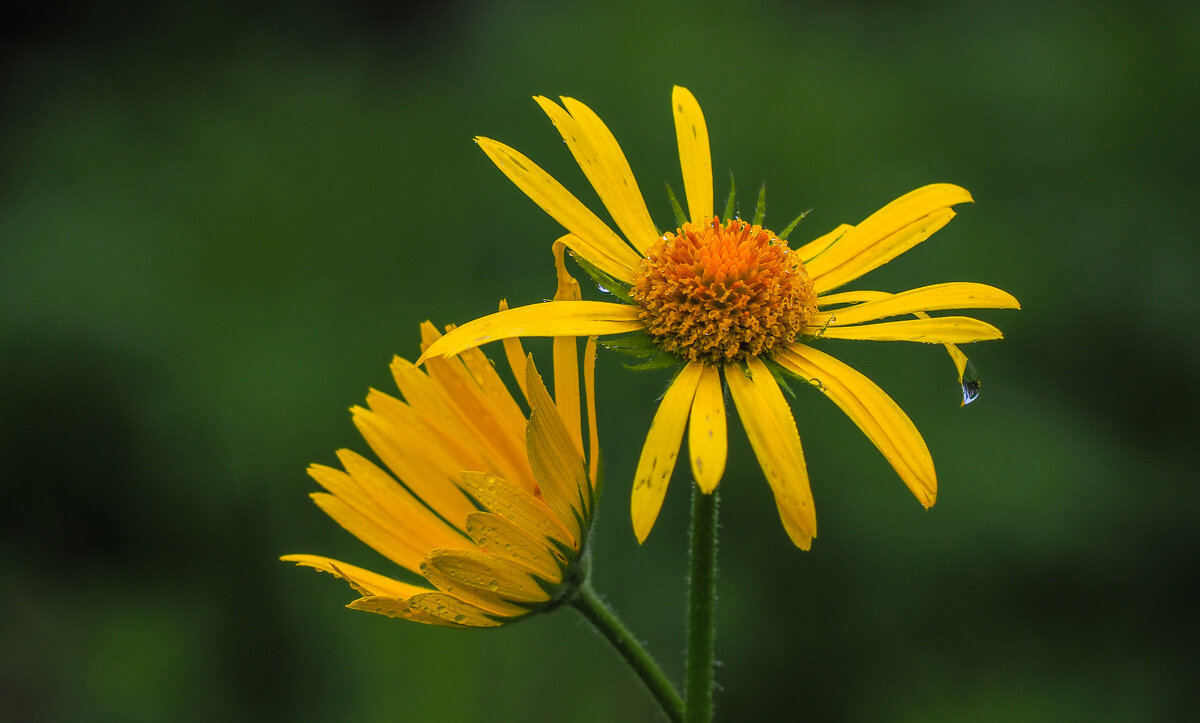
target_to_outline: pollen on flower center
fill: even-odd
[[[816,310],[816,294],[803,262],[772,231],[735,219],[723,225],[717,217],[701,225],[686,223],[650,248],[634,278],[633,297],[641,308],[640,316],[655,344],[665,351],[690,361],[697,360],[714,365],[770,353],[779,346],[792,342]]]

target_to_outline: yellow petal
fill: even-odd
[[[831,294],[818,298],[818,305],[823,308],[830,305],[868,302],[888,298],[893,295],[885,292],[869,291],[854,291]],[[959,385],[963,383],[965,371],[968,360],[966,356],[955,344],[943,344],[955,365]],[[917,318],[926,319],[931,318],[926,312],[912,312]]]
[[[520,589],[527,585],[549,598],[532,580],[528,571],[517,571],[512,564],[477,550],[450,550],[440,549],[431,552],[421,566],[421,573],[442,592],[500,618],[519,617],[529,612],[533,606],[522,600],[511,600],[499,591],[510,585]],[[526,583],[515,582],[511,580],[522,576],[528,579]]]
[[[470,348],[507,337],[574,336],[603,335],[639,330],[645,326],[638,318],[638,308],[627,304],[589,301],[549,301],[510,309],[475,319],[452,330],[428,348],[418,361],[418,365],[431,357],[453,355]]]
[[[640,543],[644,542],[651,530],[660,511],[679,451],[691,407],[704,365],[694,361],[687,364],[668,388],[651,423],[636,471],[632,494],[631,513],[635,535]]]
[[[575,541],[573,547],[578,551],[582,537],[583,526],[589,515],[591,489],[581,454],[576,447],[531,360],[527,367],[527,387],[530,392],[531,413],[527,430],[528,456],[538,485],[547,504]]]
[[[573,540],[548,506],[532,494],[494,475],[481,472],[465,472],[460,476],[463,487],[479,504],[483,509],[508,520],[521,529],[537,537],[546,539],[555,543],[553,550],[573,549]],[[565,557],[560,557],[561,562],[566,562]]]
[[[550,594],[540,586],[534,577],[533,571],[523,566],[486,553],[479,550],[461,550],[439,549],[430,552],[425,569],[434,569],[451,579],[458,587],[458,591],[443,590],[458,597],[465,588],[483,595],[489,594],[503,600],[518,603],[541,603],[550,600]]]
[[[400,566],[417,573],[421,561],[426,550],[415,549],[404,540],[397,537],[393,528],[382,525],[375,519],[335,495],[323,493],[311,493],[310,496],[325,513],[362,542]],[[310,473],[317,477],[318,472],[310,469]],[[330,468],[323,468],[333,472],[339,472]]]
[[[350,450],[338,450],[338,457],[349,476],[358,487],[385,516],[382,521],[390,527],[396,529],[396,534],[408,540],[415,549],[429,549],[433,547],[458,545],[466,542],[460,532],[436,515],[427,504],[417,498],[390,475],[366,458]]]
[[[460,627],[497,627],[503,624],[504,620],[498,620],[492,615],[476,606],[441,592],[431,592],[411,597],[408,601],[410,607]],[[369,598],[352,603],[349,607],[356,609],[367,609]]]
[[[867,377],[833,357],[804,344],[794,344],[773,355],[775,361],[784,369],[817,383],[817,388],[841,408],[880,451],[920,502],[927,508],[935,504],[937,488],[936,476],[931,455],[917,428],[892,399]]]
[[[545,540],[535,537],[508,520],[496,514],[485,512],[476,512],[468,515],[466,527],[473,541],[488,553],[528,567],[541,578],[552,583],[560,583],[562,578],[562,568],[557,557],[550,551]]]
[[[653,223],[629,165],[615,138],[598,116],[584,104],[572,98],[562,97],[564,109],[548,99],[540,96],[534,98],[550,117],[606,208],[631,244],[643,254],[660,236]]]
[[[592,264],[621,281],[631,283],[640,258],[637,252],[627,244],[558,182],[524,155],[508,146],[490,139],[480,137],[475,140],[500,170],[532,200],[576,237],[567,244]]]
[[[726,415],[720,373],[716,367],[704,365],[692,403],[689,425],[689,453],[693,475],[697,484],[705,494],[710,494],[715,490],[723,475],[727,457],[727,442]]]
[[[1005,309],[1019,308],[1019,302],[1011,295],[997,288],[983,284],[964,282],[956,282],[931,285],[895,294],[849,307],[821,313],[809,320],[809,326],[822,326],[827,322],[833,326],[856,324],[889,317],[933,310],[994,308]]]
[[[584,369],[584,385],[588,411],[589,461],[589,476],[591,487],[595,488],[598,476],[600,456],[598,435],[595,388],[595,371],[597,342],[595,336],[588,338],[585,346]]]
[[[579,390],[579,373],[577,337],[573,336],[554,337],[553,343],[554,399],[560,416],[580,455],[583,454],[581,409]],[[557,240],[552,247],[559,285],[554,300],[567,301],[577,301],[581,299],[581,290],[579,284],[566,270],[564,256],[564,244]]]
[[[909,341],[929,343],[964,343],[998,339],[1002,338],[1002,333],[992,325],[969,317],[949,316],[877,323],[846,327],[828,326],[820,334],[818,328],[809,328],[806,332],[828,338],[887,341]]]
[[[290,562],[331,574],[348,582],[355,591],[364,596],[381,595],[393,597],[405,597],[430,591],[429,587],[423,587],[399,581],[350,564],[327,557],[304,554],[293,554],[280,557],[281,561]]]
[[[410,605],[410,599],[381,595],[376,596],[367,596],[354,601],[345,607],[347,608],[380,614],[392,618],[401,618],[416,622],[452,628],[477,627],[484,627],[484,625],[473,626],[465,624],[457,624],[445,618],[436,616]],[[485,621],[489,623],[486,627],[494,627],[501,624],[483,616],[483,612],[476,609],[475,614],[479,616]],[[427,592],[415,597],[425,599],[426,595],[444,596],[443,593]]]
[[[691,92],[684,87],[674,86],[672,100],[675,125],[685,192],[691,221],[696,224],[703,224],[713,217],[713,180],[709,139],[706,125],[700,106]]]
[[[507,337],[502,340],[505,355],[512,373],[516,380],[523,395],[528,401],[528,392],[525,386],[525,374],[526,354],[519,337]],[[509,307],[506,300],[501,300],[498,311],[507,311]]]
[[[806,264],[818,292],[823,293],[844,284],[885,263],[923,241],[948,222],[955,215],[950,206],[971,201],[971,196],[965,189],[949,184],[933,184],[915,190],[895,200],[846,232],[838,241]]]
[[[802,549],[809,550],[817,532],[815,509],[801,443],[790,410],[769,370],[758,358],[750,357],[745,371],[736,364],[725,365],[725,378],[744,428],[765,476],[773,491],[782,522],[793,543]]]
[[[824,308],[828,306],[843,304],[855,304],[879,300],[888,298],[893,295],[887,292],[869,291],[849,291],[823,295],[818,297],[817,301],[820,308]]]

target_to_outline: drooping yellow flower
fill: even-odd
[[[635,535],[643,542],[658,516],[686,428],[692,472],[701,491],[711,494],[723,475],[727,453],[724,381],[775,498],[785,529],[795,544],[808,550],[817,530],[813,500],[797,427],[773,371],[782,370],[809,382],[841,408],[882,453],[923,506],[934,505],[937,479],[928,449],[913,423],[875,383],[813,345],[823,338],[946,343],[962,382],[967,360],[954,344],[1002,338],[996,327],[966,316],[929,317],[928,311],[969,308],[1020,308],[1017,300],[1004,291],[978,283],[943,283],[893,294],[871,291],[832,292],[922,242],[956,215],[951,207],[973,200],[967,191],[953,184],[931,184],[901,196],[855,226],[842,225],[794,250],[781,236],[755,222],[714,216],[712,172],[707,127],[698,103],[686,88],[674,87],[674,118],[689,220],[665,235],[655,228],[629,166],[613,135],[591,109],[573,98],[563,98],[561,106],[541,96],[535,99],[550,117],[624,237],[619,236],[547,173],[518,151],[488,138],[476,139],[486,154],[519,188],[570,232],[560,240],[597,279],[624,302],[554,301],[504,311],[464,324],[430,347],[422,361],[512,336],[601,335],[640,331],[656,347],[684,364],[665,394],[650,427],[635,475],[631,508]]]
[[[362,596],[347,607],[448,627],[494,627],[564,602],[585,579],[584,550],[592,519],[598,452],[594,407],[595,339],[585,345],[584,369],[589,449],[584,456],[576,338],[562,338],[554,344],[554,400],[534,365],[515,339],[506,340],[507,357],[531,411],[526,417],[491,363],[477,348],[428,362],[428,374],[398,356],[391,367],[404,401],[372,389],[366,407],[352,408],[354,423],[390,473],[357,453],[345,449],[337,452],[344,470],[315,464],[308,471],[327,491],[311,495],[318,505],[345,529],[402,568],[425,579],[409,583],[336,560],[314,555],[288,555],[280,558],[342,577]],[[560,281],[558,299],[579,299],[579,285],[565,273],[561,251],[557,254]],[[422,327],[422,349],[428,349],[440,336],[428,321]]]

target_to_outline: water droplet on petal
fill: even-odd
[[[981,387],[981,380],[972,362],[968,361],[965,367],[962,379],[962,387],[963,397],[962,406],[969,404],[977,399],[979,395]]]

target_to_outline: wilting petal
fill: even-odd
[[[638,308],[627,304],[589,301],[550,301],[510,309],[475,319],[452,330],[429,347],[418,360],[418,365],[435,356],[451,356],[489,342],[509,337],[580,336],[616,334],[641,329],[645,325],[638,318]]]
[[[711,494],[721,480],[727,462],[727,433],[726,414],[720,373],[715,366],[704,365],[692,404],[688,430],[689,454],[693,475],[697,484],[705,494]]]
[[[893,400],[868,378],[839,360],[812,347],[801,344],[794,344],[774,354],[774,360],[783,368],[817,384],[817,388],[841,408],[880,451],[920,502],[927,508],[935,503],[937,489],[936,476],[931,456],[917,428]]]
[[[706,125],[700,106],[691,92],[684,87],[674,86],[672,100],[682,175],[691,223],[703,224],[713,217],[713,180],[709,139]]]
[[[815,509],[802,448],[792,415],[774,379],[762,361],[751,356],[744,371],[738,364],[725,365],[725,378],[744,428],[761,467],[773,491],[783,524],[794,544],[803,549],[809,549],[817,531]]]
[[[672,382],[661,402],[649,429],[635,475],[631,505],[631,513],[635,535],[640,543],[644,542],[657,519],[678,455],[689,413],[703,367],[700,362],[689,362]]]

